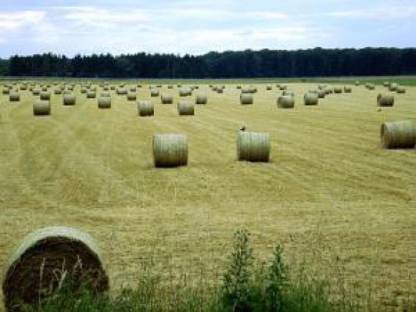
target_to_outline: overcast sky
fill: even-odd
[[[292,0],[288,1],[272,0],[247,1],[243,0],[135,0],[91,0],[87,1],[73,0],[0,0],[0,58],[16,54],[26,55],[35,53],[52,52],[66,55],[100,53],[134,53],[138,51],[183,54],[201,54],[212,51],[255,49],[300,49],[318,47],[333,48],[378,46],[397,47],[416,47],[416,0],[386,0],[382,1],[368,0]]]

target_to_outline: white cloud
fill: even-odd
[[[369,19],[381,20],[400,19],[416,17],[416,7],[402,6],[391,6],[387,7],[382,7],[365,9],[355,10],[351,10],[339,11],[331,12],[326,14],[327,16],[343,18]]]
[[[7,31],[15,31],[25,26],[38,24],[42,22],[45,17],[46,13],[43,11],[20,11],[12,12],[0,11],[0,32]]]

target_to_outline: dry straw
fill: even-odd
[[[252,132],[240,131],[238,135],[237,142],[237,150],[238,160],[243,161],[264,162],[268,162],[270,157],[271,146],[270,141],[270,137],[268,133],[262,133]]]
[[[111,107],[111,97],[101,97],[99,98],[98,99],[98,108],[101,109],[110,109]]]
[[[67,94],[63,96],[63,105],[75,105],[76,103],[76,96],[72,94]]]
[[[183,166],[187,165],[188,159],[188,151],[187,136],[180,134],[160,134],[158,135],[154,135],[153,140],[153,151],[154,163],[155,167],[172,167]]]
[[[383,147],[388,149],[399,148],[414,148],[416,144],[416,122],[414,121],[407,120],[405,121],[387,122],[382,124],[380,133],[381,139],[381,143]]]
[[[304,95],[304,104],[307,105],[318,105],[319,99],[319,97],[317,93],[316,93],[309,92]]]
[[[343,90],[342,89],[341,87],[334,87],[334,89],[333,89],[335,94],[341,94]]]
[[[241,105],[248,105],[253,104],[254,101],[253,96],[254,95],[248,94],[241,94],[240,97],[240,101]]]
[[[193,103],[186,101],[180,101],[177,106],[178,111],[179,115],[193,115],[195,114],[194,110],[194,106]]]
[[[151,101],[139,101],[138,104],[138,114],[143,117],[146,116],[153,116],[154,114],[154,107]]]
[[[99,251],[93,239],[87,234],[75,229],[64,227],[50,227],[35,231],[26,237],[18,248],[9,259],[7,266],[3,283],[3,289],[5,304],[8,311],[20,311],[23,305],[37,305],[39,301],[50,296],[66,282],[73,293],[77,293],[80,287],[86,287],[92,290],[95,294],[107,291],[109,287],[109,280],[104,269]]]
[[[293,96],[287,95],[285,96],[280,96],[277,101],[277,104],[278,108],[283,108],[285,109],[294,108],[295,102],[295,100]]]
[[[383,94],[379,93],[377,97],[377,105],[380,107],[392,107],[394,104],[394,98],[393,94]]]
[[[161,97],[161,103],[164,104],[172,104],[173,102],[173,96],[164,94],[162,94]]]
[[[95,99],[96,97],[96,92],[94,91],[88,91],[87,94],[87,98],[90,99]]]
[[[50,101],[46,100],[47,101],[41,100],[37,100],[33,105],[33,114],[36,116],[46,116],[51,114],[51,106]]]
[[[348,86],[344,86],[344,93],[352,93],[352,88]]]

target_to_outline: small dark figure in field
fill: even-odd
[[[240,131],[245,131],[246,130],[246,126],[243,125],[240,129]]]

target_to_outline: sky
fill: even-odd
[[[349,0],[250,0],[163,0],[91,0],[87,1],[73,0],[0,0],[0,58],[6,58],[14,54],[25,55],[49,52],[71,56],[76,54],[109,53],[117,55],[137,52],[187,54],[199,55],[211,51],[277,49],[304,49],[318,47],[331,48],[394,47],[416,47],[416,0],[402,0],[367,1]]]

